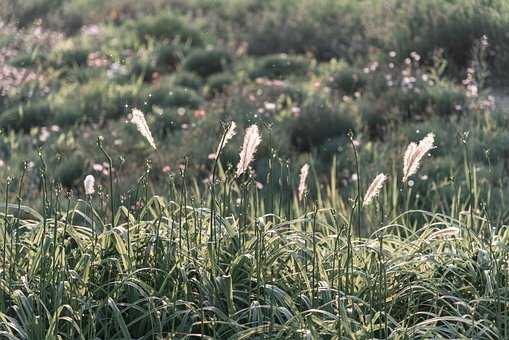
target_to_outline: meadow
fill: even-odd
[[[111,0],[6,0],[0,6],[0,339],[417,339],[432,338],[507,339],[509,335],[509,215],[507,211],[509,139],[507,76],[509,68],[509,5],[503,0],[356,1],[350,0],[173,0]]]

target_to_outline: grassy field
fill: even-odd
[[[188,1],[6,0],[0,7],[0,339],[171,339],[175,338],[248,339],[402,339],[439,338],[508,339],[509,331],[509,217],[507,210],[509,139],[507,80],[509,65],[509,6],[502,0],[359,1],[347,0],[192,0]]]

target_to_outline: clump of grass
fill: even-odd
[[[10,338],[48,338],[60,336],[70,338],[109,338],[180,337],[243,338],[257,336],[284,338],[314,337],[341,338],[440,337],[507,338],[509,322],[507,284],[509,255],[507,229],[493,222],[487,210],[458,191],[449,204],[469,207],[469,215],[460,209],[441,211],[438,205],[428,212],[415,205],[396,212],[392,217],[386,214],[398,199],[397,179],[387,183],[387,176],[379,173],[366,191],[362,204],[360,185],[356,197],[338,195],[331,190],[327,194],[316,184],[313,193],[303,200],[309,173],[314,175],[312,161],[301,168],[299,181],[290,180],[296,175],[288,166],[285,179],[263,188],[254,185],[255,174],[247,170],[258,147],[263,144],[258,127],[252,124],[246,131],[237,169],[222,166],[221,154],[235,134],[235,124],[228,124],[213,157],[214,169],[210,190],[205,190],[187,174],[187,161],[182,165],[179,176],[169,177],[163,196],[149,186],[151,167],[147,164],[146,170],[117,203],[113,160],[99,138],[98,146],[111,170],[107,179],[86,176],[82,192],[74,196],[53,185],[41,152],[38,170],[43,192],[40,212],[22,204],[25,169],[19,178],[9,179],[5,184],[5,204],[0,225],[2,264],[0,275],[0,332]],[[418,144],[411,144],[405,153],[404,182],[416,171],[422,158],[434,145],[434,137],[429,135]],[[366,237],[353,236],[355,212],[364,217]],[[357,163],[361,161],[352,134],[351,139]],[[286,198],[286,190],[299,193],[291,199]],[[478,188],[470,185],[471,195],[479,195]],[[366,208],[376,199],[374,209]],[[265,202],[271,201],[269,210]]]

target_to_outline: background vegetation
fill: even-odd
[[[2,251],[0,333],[7,338],[145,338],[205,336],[215,338],[232,338],[274,336],[282,338],[399,338],[434,337],[507,338],[509,333],[508,300],[507,165],[509,156],[506,82],[509,68],[509,4],[502,0],[407,1],[293,0],[266,1],[246,0],[146,0],[8,0],[0,2],[0,195],[5,198],[1,227]],[[402,156],[409,142],[420,140],[430,132],[435,133],[437,147],[407,185],[401,184]],[[252,124],[258,124],[263,137],[249,176],[233,179],[244,128]],[[371,179],[381,171],[391,178],[375,205],[359,210],[359,201]],[[133,108],[143,110],[157,145],[155,152],[129,122]],[[210,159],[220,141],[225,122],[236,121],[239,132],[222,152],[219,164]],[[304,163],[312,164],[305,200],[296,198],[299,170]],[[82,182],[89,173],[96,178],[96,194],[86,196]]]

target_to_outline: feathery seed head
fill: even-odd
[[[90,175],[87,175],[84,181],[85,194],[89,195],[93,194],[95,191],[95,180],[94,176]]]
[[[298,192],[298,197],[299,201],[301,201],[304,195],[306,188],[306,181],[309,171],[309,164],[307,163],[302,166],[302,167],[300,171],[299,181]]]
[[[245,134],[242,148],[240,154],[240,158],[239,162],[237,166],[236,177],[238,177],[244,173],[248,168],[250,164],[254,159],[254,155],[256,152],[258,146],[261,142],[261,138],[260,136],[258,127],[254,124],[247,128]]]
[[[149,144],[155,149],[157,149],[155,143],[154,138],[153,138],[147,123],[144,116],[143,112],[137,109],[133,109],[132,112],[132,117],[130,121],[132,123],[137,126],[138,131],[142,134],[142,136],[146,138]]]
[[[425,137],[417,144],[413,142],[409,144],[406,150],[404,155],[403,166],[403,183],[407,182],[408,178],[413,175],[417,172],[420,166],[422,158],[431,150],[435,148],[434,141],[435,135],[432,133],[430,133]]]
[[[380,173],[375,178],[370,185],[365,195],[363,200],[363,204],[364,206],[370,204],[373,199],[379,194],[383,186],[387,179],[387,178],[386,174]]]
[[[235,136],[236,132],[236,123],[232,121],[229,125],[228,129],[223,136],[222,139],[221,143],[219,144],[217,149],[215,153],[210,156],[213,156],[209,158],[213,159],[217,159],[218,156],[219,158],[219,154],[221,151],[231,139]]]

